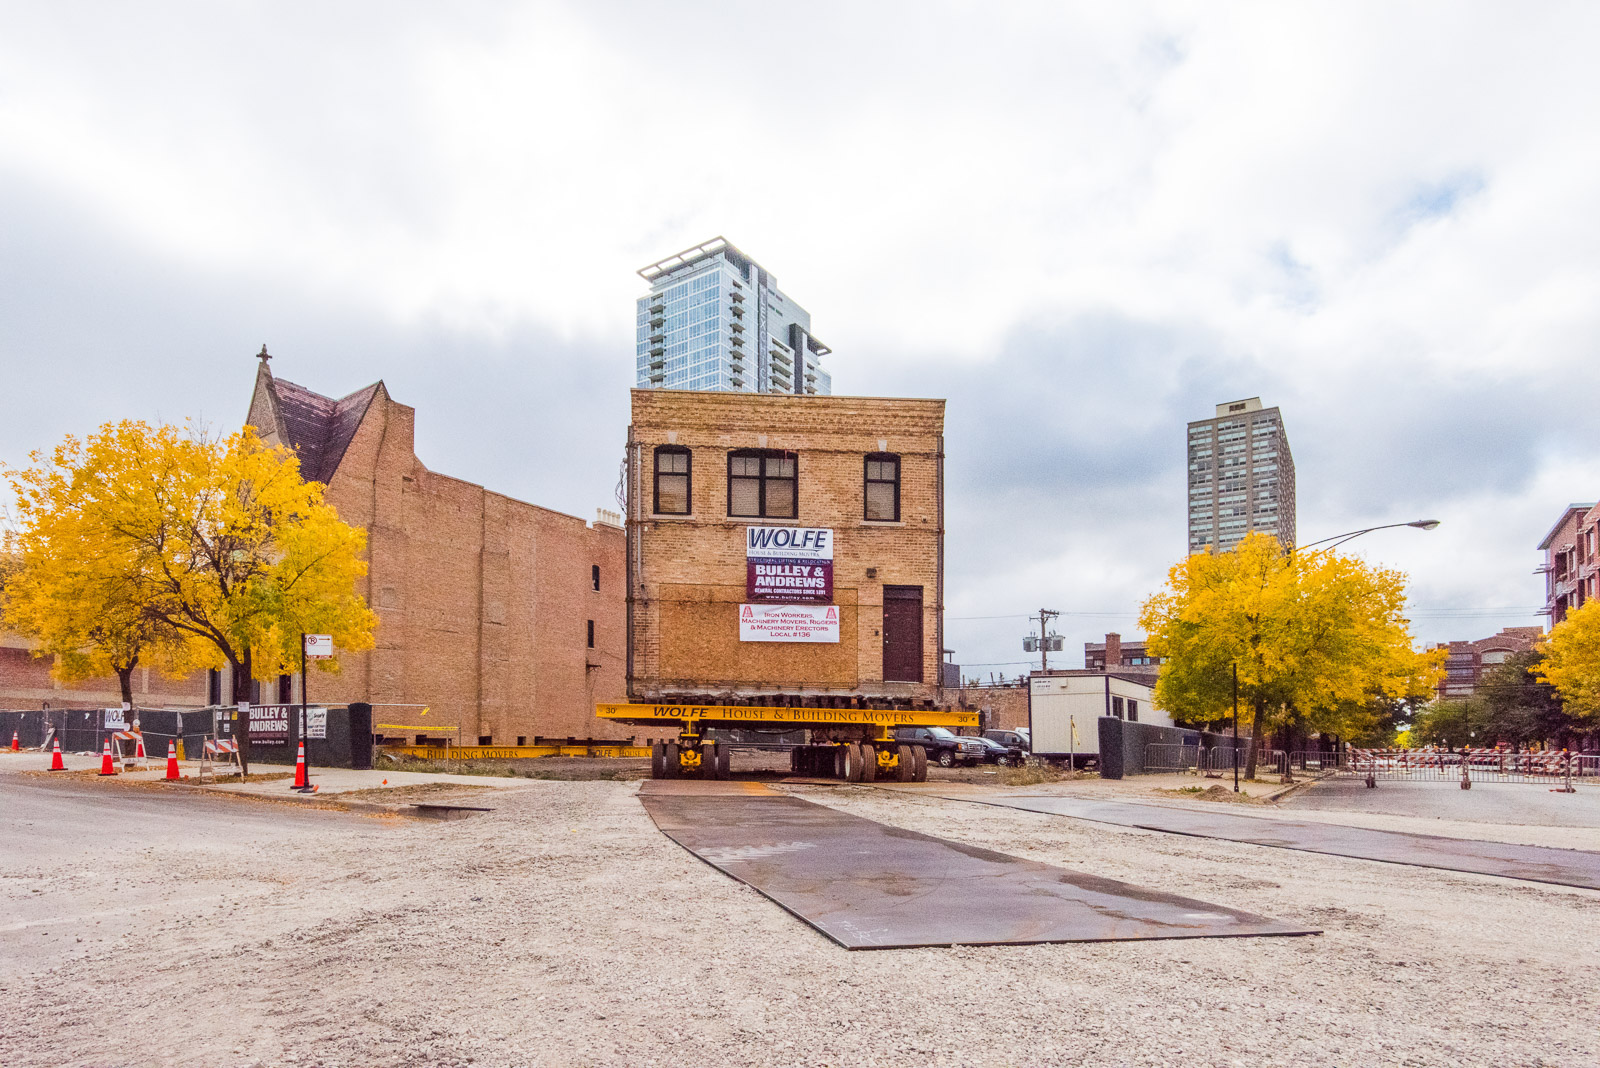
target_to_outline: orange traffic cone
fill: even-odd
[[[176,746],[175,741],[169,739],[169,747],[166,770],[165,779],[169,781],[178,781],[181,777],[176,752]]]
[[[109,737],[104,742],[101,768],[99,774],[103,776],[116,775],[117,771],[113,761],[112,750]]]
[[[18,732],[14,730],[13,737],[10,748],[12,752],[20,751],[20,745]]]
[[[49,771],[60,771],[67,770],[64,764],[60,744],[59,737],[54,741],[52,760]]]
[[[136,744],[135,759],[139,761],[145,760],[147,756],[143,739],[142,733],[136,733]]]
[[[308,781],[304,741],[299,743],[294,780],[291,789],[300,790],[310,789]]]

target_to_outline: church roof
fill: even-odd
[[[381,384],[376,383],[338,399],[327,397],[300,385],[268,374],[265,382],[275,401],[281,432],[299,456],[302,477],[309,481],[328,482],[332,477]]]

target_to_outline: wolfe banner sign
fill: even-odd
[[[747,527],[747,601],[796,604],[803,603],[829,604],[833,598],[833,530],[824,528],[770,527]]]

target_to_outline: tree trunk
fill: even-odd
[[[240,703],[249,703],[251,696],[252,666],[252,657],[251,650],[245,648],[241,660],[230,660],[233,682],[233,702],[236,709]],[[234,738],[237,743],[240,766],[244,774],[249,774],[250,748],[248,721],[247,716],[235,721]]]
[[[1263,712],[1264,700],[1258,694],[1252,702],[1251,736],[1246,763],[1245,777],[1248,781],[1256,779],[1258,756],[1260,745],[1260,729],[1263,719]]]
[[[124,667],[120,666],[115,669],[120,682],[121,698],[125,708],[131,709],[133,702],[131,683],[131,675],[136,665],[131,663]]]

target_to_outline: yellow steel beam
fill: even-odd
[[[598,704],[595,712],[599,718],[640,725],[666,725],[684,723],[700,723],[721,726],[741,726],[775,724],[800,726],[821,725],[850,725],[978,727],[977,712],[876,709],[650,704]]]

